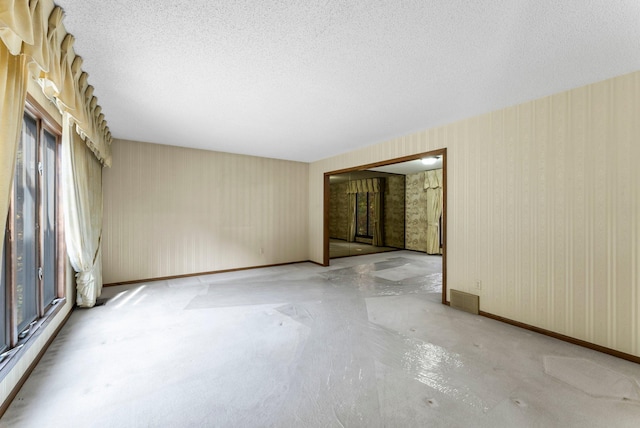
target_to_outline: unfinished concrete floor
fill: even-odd
[[[440,304],[441,257],[401,251],[334,260],[328,269],[306,263],[296,265],[107,288],[108,304],[88,310],[76,310],[2,419],[0,426],[7,427],[529,427],[640,427],[639,365],[481,317],[468,314]]]

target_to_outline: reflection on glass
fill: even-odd
[[[374,221],[373,221],[375,213],[374,200],[375,198],[369,193],[365,192],[357,193],[357,210],[356,214],[357,218],[357,237],[372,238],[374,233],[373,229]]]
[[[368,193],[357,193],[357,210],[356,214],[357,232],[357,236],[365,237],[368,236]]]
[[[329,179],[329,207],[328,212],[329,258],[392,251],[398,249],[413,249],[420,252],[427,229],[421,229],[425,219],[422,198],[425,170],[442,169],[444,156],[438,155],[438,163],[427,167],[418,159],[405,161],[370,169],[332,175]],[[411,194],[407,194],[410,176],[412,185]],[[373,184],[375,192],[368,193],[369,184]],[[443,227],[438,227],[441,234]],[[440,236],[441,244],[444,237]]]
[[[32,118],[25,116],[23,126],[22,138],[17,148],[14,184],[15,188],[14,213],[14,254],[16,262],[15,272],[16,284],[16,306],[18,330],[22,330],[37,316],[36,287],[36,241],[36,181],[37,177],[36,158],[37,124]]]
[[[0,308],[6,308],[6,303],[5,299],[6,293],[6,279],[7,271],[6,258],[7,244],[6,231],[3,236],[2,268],[0,278]],[[6,350],[8,343],[6,332],[6,318],[5,314],[0,314],[0,352]]]
[[[56,151],[56,138],[45,130],[44,135],[43,162],[44,168],[41,195],[42,193],[43,231],[43,267],[44,271],[43,282],[43,303],[46,308],[56,297],[55,281],[56,277],[55,266],[55,260],[56,238],[54,233],[56,220],[55,205],[55,173]]]

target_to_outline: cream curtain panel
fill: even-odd
[[[4,44],[0,43],[0,93],[0,223],[3,231],[5,230],[15,164],[15,152],[20,135],[27,89],[27,71],[25,57],[12,55]],[[4,247],[0,245],[0,253]]]
[[[442,169],[425,171],[425,180],[424,185],[427,195],[427,254],[440,254],[440,226],[439,221],[442,213],[443,195],[443,182]]]
[[[82,58],[74,54],[73,47],[74,39],[62,25],[63,11],[50,0],[0,0],[0,149],[0,224],[5,224],[12,183],[15,160],[15,150],[20,133],[26,94],[26,84],[30,75],[38,82],[44,93],[57,107],[63,116],[63,153],[67,159],[63,172],[70,166],[76,164],[75,155],[79,152],[71,147],[73,141],[79,137],[103,165],[109,166],[111,162],[111,135],[86,73],[82,71]],[[93,248],[94,230],[87,236],[87,216],[91,223],[102,215],[92,215],[93,202],[82,189],[78,190],[79,183],[69,181],[83,175],[75,170],[63,184],[63,199],[70,201],[65,206],[65,217],[77,219],[67,224],[66,234],[74,236],[66,245],[72,259],[81,259],[74,267],[79,266],[79,298],[84,306],[91,306],[96,302],[92,295],[101,287],[100,262],[100,246]],[[85,257],[85,251],[93,255]],[[90,275],[85,268],[89,264]],[[96,190],[93,183],[91,192]],[[77,208],[81,212],[71,212]]]
[[[62,169],[63,203],[65,214],[65,231],[66,241],[70,262],[76,272],[77,298],[77,305],[81,307],[93,307],[102,289],[101,266],[102,204],[102,167],[76,132],[65,132],[68,140],[63,142],[62,161]],[[73,126],[71,117],[66,114],[63,119],[65,129],[69,129]]]

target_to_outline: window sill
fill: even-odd
[[[18,363],[36,341],[36,340],[46,329],[46,328],[64,308],[66,302],[66,298],[58,298],[55,304],[52,304],[43,317],[36,321],[30,329],[28,334],[24,338],[20,339],[14,348],[8,350],[3,353],[4,357],[0,359],[0,382],[4,380],[5,378]],[[43,351],[48,345],[48,344],[43,347]]]

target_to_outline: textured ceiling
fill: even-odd
[[[75,51],[81,55],[114,137],[149,142],[301,161],[312,161],[396,137],[640,69],[640,1],[636,0],[431,0],[272,1],[262,0],[152,0],[57,0],[66,11],[65,27],[76,36]]]

